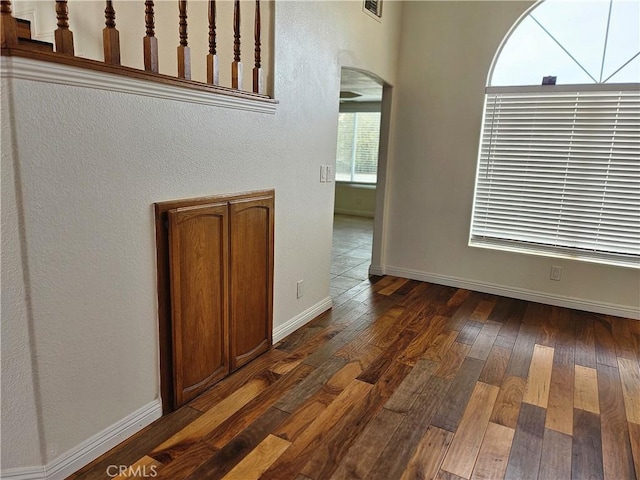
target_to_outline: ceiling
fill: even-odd
[[[341,74],[340,103],[355,102],[380,102],[382,98],[382,86],[379,80],[372,75],[356,70],[343,68]]]

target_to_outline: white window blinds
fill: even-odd
[[[640,266],[640,98],[639,85],[600,85],[590,86],[487,88],[485,109],[470,240],[471,245],[512,247],[537,252],[552,252],[604,262]]]

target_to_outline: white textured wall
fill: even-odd
[[[3,468],[29,466],[38,461],[38,447],[33,431],[32,407],[29,424],[5,418],[5,399],[10,408],[34,404],[33,391],[29,389],[29,352],[35,353],[38,364],[39,403],[42,413],[46,463],[158,397],[158,348],[154,234],[152,205],[155,201],[274,187],[276,191],[274,326],[281,325],[328,296],[334,184],[319,183],[319,166],[335,161],[340,66],[364,68],[394,83],[401,3],[385,2],[385,20],[380,24],[362,12],[362,2],[281,2],[276,5],[275,64],[275,95],[280,102],[275,116],[230,110],[145,97],[13,79],[17,157],[6,159],[19,165],[21,181],[33,317],[34,342],[29,346],[26,331],[27,321],[19,269],[5,269],[5,265],[20,265],[19,244],[14,234],[5,240],[5,207],[9,228],[15,228],[14,195],[5,188],[5,149],[3,144],[3,317],[2,336],[23,359],[15,368],[24,388],[3,390]],[[16,285],[15,308],[10,311],[12,328],[5,328],[5,274],[7,283]],[[296,300],[296,280],[305,279],[305,297]]]
[[[429,2],[405,3],[397,85],[395,91],[394,143],[390,190],[386,266],[532,291],[636,309],[640,308],[640,274],[637,270],[599,265],[576,261],[502,252],[467,247],[485,86],[492,59],[501,40],[519,16],[532,3],[495,1],[465,2]],[[551,264],[564,267],[562,281],[554,282],[549,279]]]
[[[37,411],[30,334],[30,322],[27,303],[27,290],[25,286],[21,242],[19,196],[20,198],[20,185],[16,192],[16,181],[21,175],[14,170],[14,150],[9,99],[10,82],[2,79],[1,96],[1,186],[2,200],[0,233],[1,241],[1,314],[2,324],[0,336],[1,340],[1,421],[2,465],[40,465],[42,460]]]

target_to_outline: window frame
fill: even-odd
[[[348,185],[369,186],[375,188],[378,182],[377,173],[379,158],[380,127],[382,118],[381,111],[381,102],[346,102],[340,104],[339,114],[378,113],[380,116],[378,127],[378,157],[376,160],[376,178],[374,182],[366,182],[354,180],[352,176],[350,180],[337,179],[337,151],[336,154],[335,181],[337,183]]]
[[[517,94],[521,93],[530,94],[540,93],[585,92],[624,91],[640,91],[640,83],[636,84],[592,84],[543,86],[486,87],[477,161],[468,245],[473,247],[547,257],[569,259],[609,265],[640,269],[640,256],[591,251],[583,248],[549,245],[527,242],[522,240],[491,238],[474,235],[475,220],[478,212],[478,190],[481,184],[480,177],[483,166],[483,153],[488,109],[487,105],[491,94]],[[488,152],[487,158],[491,158],[491,152]]]

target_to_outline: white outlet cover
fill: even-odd
[[[327,166],[321,165],[320,176],[320,182],[322,183],[326,183],[327,181]]]

